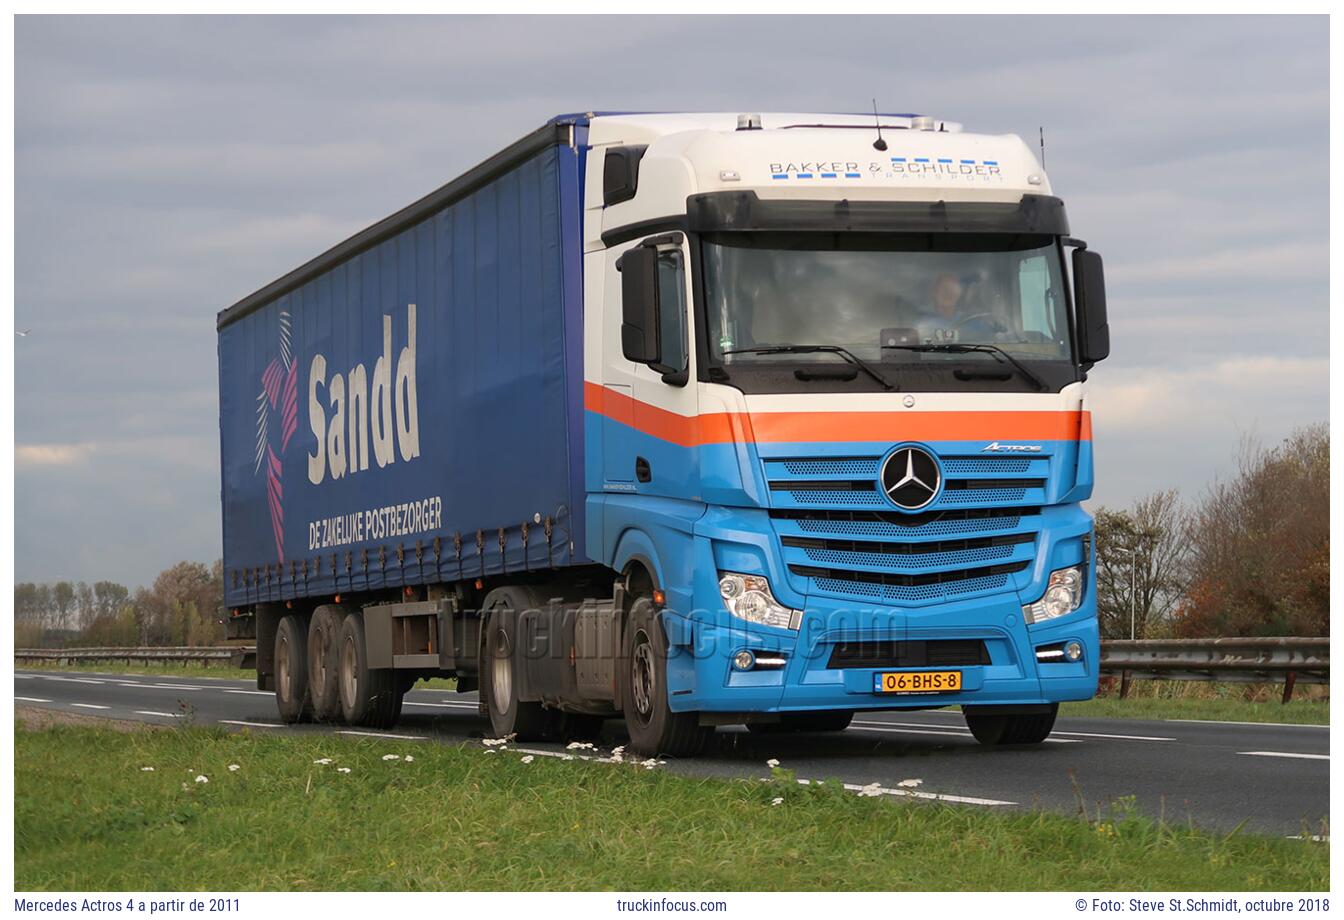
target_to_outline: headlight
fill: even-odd
[[[1059,617],[1074,611],[1081,605],[1083,594],[1083,571],[1081,565],[1054,571],[1050,574],[1046,590],[1041,599],[1034,603],[1022,606],[1023,615],[1027,625]]]
[[[721,596],[728,611],[734,616],[752,623],[784,629],[796,630],[800,627],[802,612],[785,607],[776,601],[771,592],[768,579],[762,576],[722,572],[719,583]]]

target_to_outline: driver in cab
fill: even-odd
[[[1002,331],[991,315],[982,310],[972,309],[966,302],[966,286],[961,278],[949,271],[939,275],[933,283],[930,294],[931,309],[919,317],[916,322],[920,342],[925,344],[993,342],[996,333]]]

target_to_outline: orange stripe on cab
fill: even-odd
[[[1020,440],[1091,440],[1091,413],[1072,411],[1006,412],[962,411],[932,412],[766,412],[749,414],[717,413],[685,417],[617,393],[590,382],[585,382],[585,408],[652,436],[685,447],[734,442],[744,440],[759,443],[810,442]]]

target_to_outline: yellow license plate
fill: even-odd
[[[874,692],[883,693],[923,693],[956,692],[962,690],[962,671],[939,671],[937,672],[895,672],[879,673],[874,675],[875,684]]]

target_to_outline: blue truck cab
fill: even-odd
[[[219,314],[226,597],[231,637],[255,642],[259,687],[275,690],[282,717],[390,726],[416,678],[452,674],[501,736],[552,738],[596,733],[606,718],[622,717],[638,751],[692,755],[719,724],[768,731],[837,731],[860,711],[959,705],[983,744],[1035,744],[1050,734],[1059,702],[1095,694],[1099,660],[1091,523],[1092,443],[1085,376],[1110,350],[1101,259],[1071,232],[1039,161],[1018,137],[968,134],[955,124],[916,115],[590,113],[559,117],[459,178]]]

